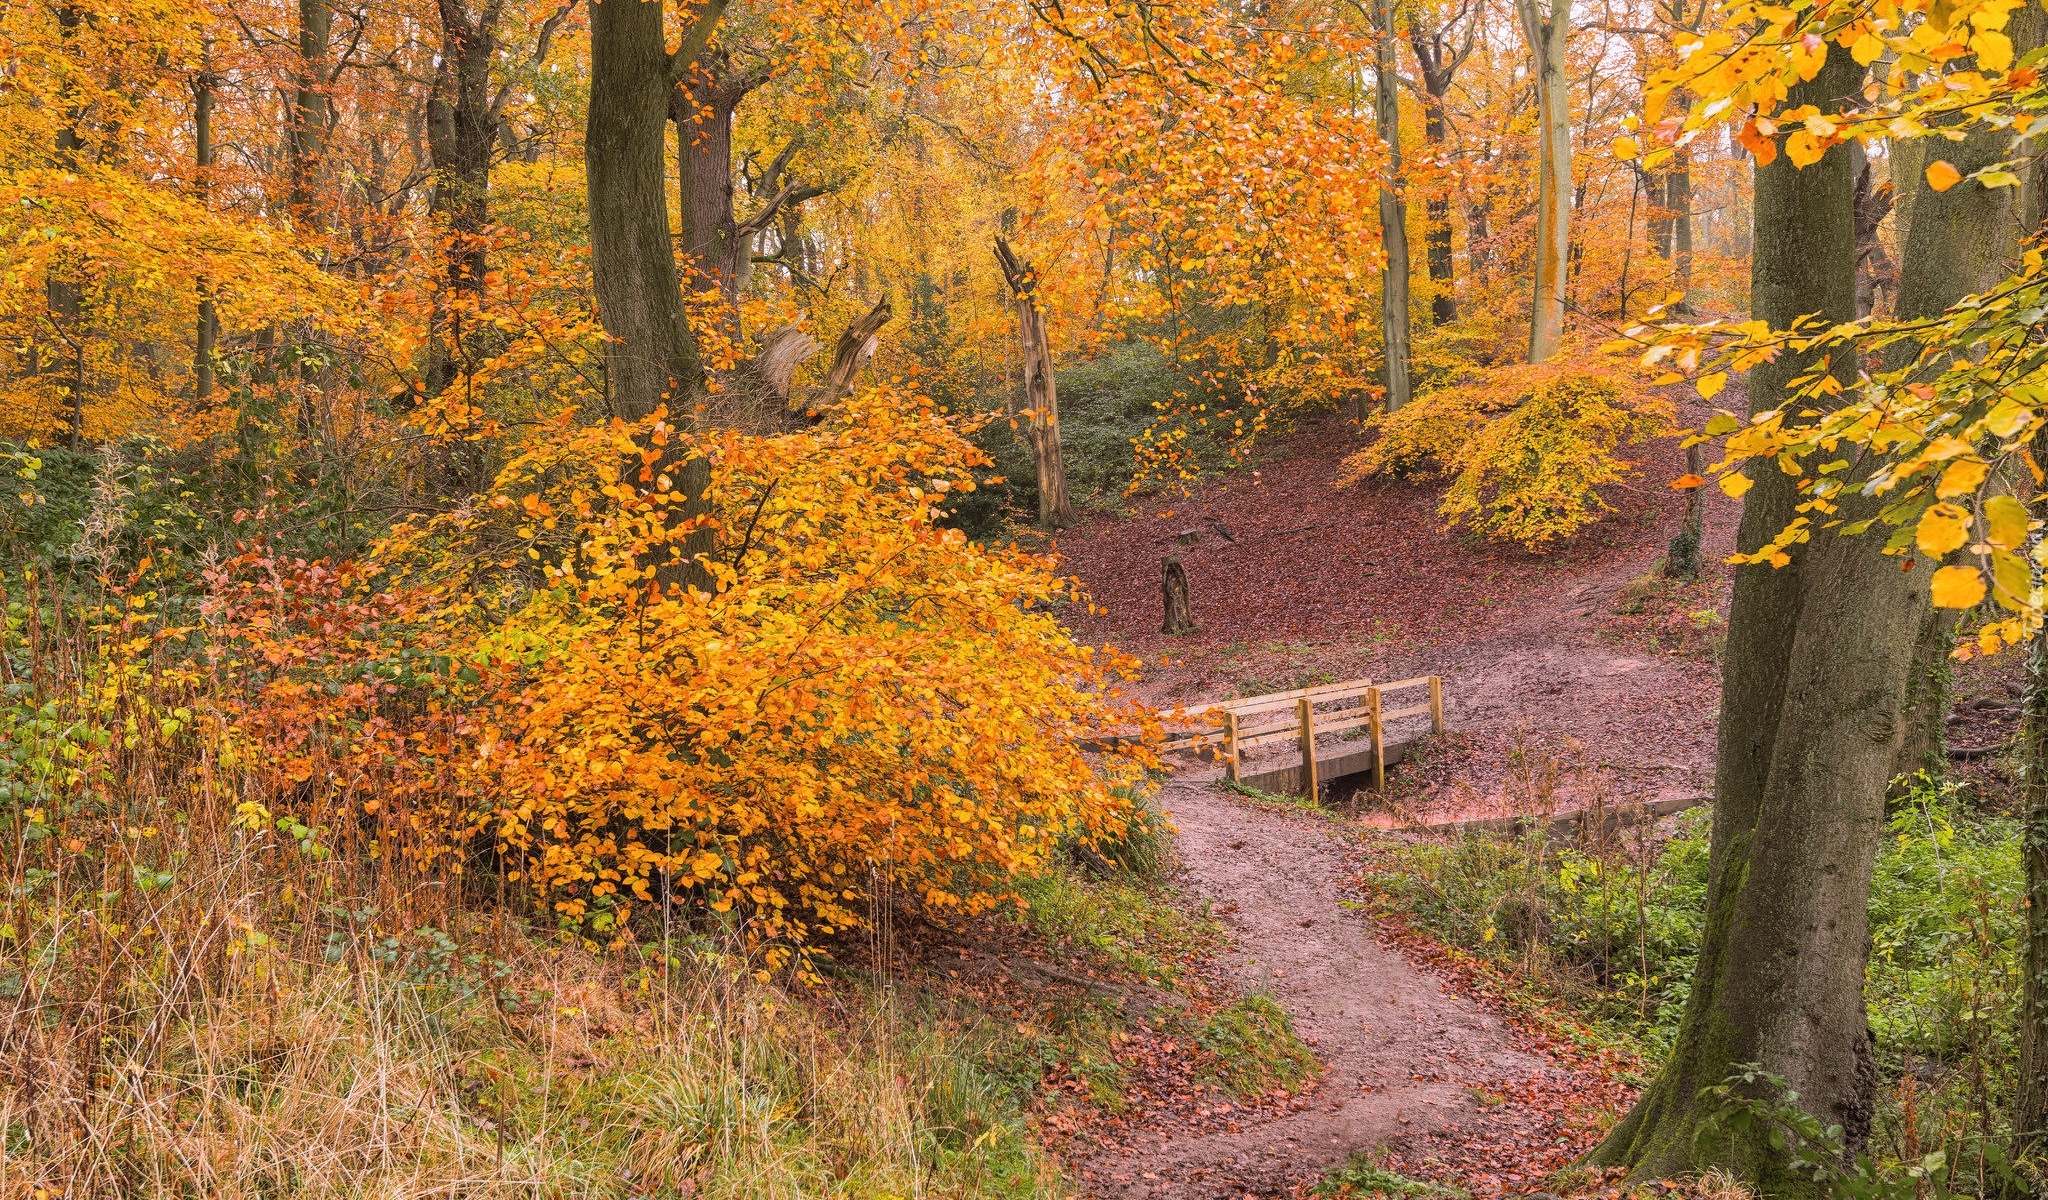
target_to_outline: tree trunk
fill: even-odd
[[[1862,991],[1868,944],[1868,888],[1884,820],[1884,794],[1900,739],[1902,706],[1916,633],[1926,609],[1926,571],[1902,572],[1877,538],[1829,536],[1796,553],[1788,567],[1745,566],[1737,573],[1724,677],[1705,926],[1692,988],[1672,1053],[1655,1082],[1591,1157],[1596,1162],[1629,1165],[1644,1177],[1670,1177],[1718,1162],[1771,1195],[1815,1195],[1818,1185],[1785,1173],[1783,1155],[1758,1138],[1705,1148],[1695,1138],[1704,1109],[1698,1093],[1749,1061],[1785,1078],[1808,1112],[1842,1127],[1852,1147],[1867,1137],[1876,1079]],[[1855,288],[1852,163],[1840,145],[1811,167],[1795,169],[1784,154],[1756,172],[1752,304],[1756,316],[1780,328],[1806,312],[1837,322],[1854,318]],[[1754,470],[1738,541],[1745,552],[1769,542],[1794,514],[1799,498],[1792,478],[1765,465]],[[1823,70],[1786,101],[1838,108],[1863,76],[1846,50],[1831,44]],[[1815,366],[1810,355],[1787,354],[1750,372],[1751,409],[1774,408],[1792,377]],[[1835,356],[1828,369],[1844,383],[1856,378],[1854,357]],[[1861,515],[1871,501],[1844,502],[1844,518]]]
[[[1379,0],[1375,108],[1379,135],[1387,151],[1386,174],[1379,191],[1379,215],[1385,262],[1381,292],[1381,308],[1384,360],[1385,410],[1392,413],[1408,403],[1411,395],[1409,372],[1410,321],[1410,260],[1406,226],[1406,207],[1402,196],[1398,77],[1396,72],[1393,0]]]
[[[1432,156],[1441,164],[1448,139],[1448,93],[1456,72],[1476,43],[1478,16],[1468,4],[1447,22],[1429,27],[1411,18],[1409,41],[1417,63],[1424,99],[1424,137]],[[1458,318],[1450,195],[1440,191],[1425,200],[1427,227],[1425,234],[1426,265],[1432,285],[1432,327],[1441,327],[1454,323]],[[1463,48],[1452,48],[1457,20],[1465,20]]]
[[[289,202],[294,220],[302,223],[314,220],[318,178],[330,124],[327,75],[333,14],[329,0],[298,0],[300,59],[290,121],[289,146],[290,185]]]
[[[1550,11],[1545,15],[1540,0],[1516,0],[1516,10],[1532,54],[1539,105],[1537,229],[1534,256],[1531,331],[1528,359],[1532,364],[1547,361],[1559,350],[1564,329],[1566,275],[1570,250],[1571,158],[1571,126],[1568,79],[1564,71],[1572,0],[1550,0]]]
[[[1703,538],[1705,490],[1703,485],[1694,487],[1686,493],[1686,505],[1680,530],[1669,543],[1664,574],[1669,578],[1682,579],[1689,582],[1697,579],[1702,571],[1701,543]],[[1704,467],[1702,447],[1696,444],[1686,448],[1686,468],[1689,475],[1701,478]]]
[[[425,380],[429,395],[438,395],[455,380],[464,351],[465,322],[472,324],[486,287],[489,172],[499,125],[490,108],[490,68],[497,50],[495,32],[503,0],[490,0],[473,16],[463,0],[436,0],[442,27],[442,51],[427,104],[427,136],[434,181],[430,210],[446,242],[442,250],[444,280]]]
[[[593,4],[591,11],[591,78],[585,149],[594,290],[601,323],[608,336],[605,352],[607,398],[614,413],[629,421],[645,419],[664,406],[678,426],[692,427],[704,392],[704,373],[694,337],[685,320],[669,229],[664,154],[670,95],[676,76],[702,53],[725,7],[723,0],[709,0],[672,59],[664,47],[663,4],[644,2]],[[709,461],[697,456],[678,461],[672,456],[646,469],[633,460],[626,480],[653,493],[665,474],[682,497],[674,512],[682,521],[708,514]],[[678,555],[655,564],[659,583],[708,586],[709,575],[697,561],[713,548],[708,525],[685,536]]]
[[[1674,152],[1671,168],[1666,176],[1665,203],[1672,225],[1672,260],[1675,272],[1674,290],[1680,293],[1681,298],[1676,307],[1681,312],[1690,312],[1688,301],[1691,286],[1694,236],[1689,150],[1682,147]]]
[[[1162,634],[1177,636],[1195,632],[1196,626],[1192,617],[1190,590],[1186,573],[1178,558],[1168,557],[1162,563],[1162,601],[1163,613]]]
[[[758,74],[734,71],[728,62],[719,61],[716,70],[689,73],[671,97],[671,116],[677,131],[682,245],[690,263],[689,287],[695,292],[717,291],[728,306],[729,335],[737,342],[740,332],[735,319],[746,254],[734,210],[735,187],[732,160],[732,128],[737,105],[762,81]]]
[[[1059,431],[1056,387],[1051,354],[1041,314],[1035,303],[1035,274],[1029,265],[1019,260],[1003,238],[996,238],[996,254],[1010,289],[1018,318],[1023,367],[1023,397],[1028,437],[1035,461],[1039,495],[1039,525],[1051,531],[1079,524],[1068,490]]]
[[[1450,196],[1443,194],[1434,194],[1426,199],[1426,263],[1431,285],[1431,327],[1439,328],[1455,323],[1458,318],[1453,237]],[[1431,89],[1425,113],[1424,135],[1434,154],[1441,158],[1447,137],[1444,93]],[[1449,78],[1446,74],[1442,80],[1447,91]],[[1426,84],[1434,77],[1425,72]]]
[[[2048,633],[2037,633],[2029,644],[2020,755],[2023,790],[2021,848],[2024,869],[2026,922],[2022,992],[2019,1019],[2019,1066],[2013,1114],[2013,1162],[2028,1165],[2036,1178],[2040,1169],[2039,1159],[2048,1145]],[[2042,436],[2035,439],[2035,457],[2048,452]]]
[[[196,181],[201,202],[210,207],[212,188],[212,169],[215,163],[212,119],[216,81],[211,71],[212,37],[208,35],[202,39],[202,66],[193,83]],[[209,401],[216,387],[216,360],[219,326],[211,282],[203,274],[196,282],[197,312],[193,366],[195,400],[202,405]]]
[[[83,448],[84,411],[87,400],[86,319],[84,264],[68,252],[49,265],[45,286],[45,298],[49,319],[70,353],[71,379],[61,390],[66,397],[68,412],[68,448],[75,452]],[[55,138],[55,162],[65,170],[77,170],[84,145],[82,129],[87,114],[74,106]],[[66,3],[54,11],[62,39],[67,44],[76,37],[86,18],[82,8]]]
[[[837,341],[826,379],[810,406],[817,411],[827,410],[854,391],[859,372],[874,352],[880,331],[893,317],[893,310],[887,298],[883,297],[861,318],[849,324]]]
[[[1894,315],[1902,321],[1934,318],[1965,297],[1994,288],[2017,263],[2022,199],[2013,188],[1987,188],[1967,176],[2010,155],[2010,135],[2002,130],[1982,129],[1968,133],[1959,143],[1931,138],[1927,158],[1948,160],[1966,178],[1945,192],[1928,187],[1922,170],[1910,179],[1894,180],[1894,197],[1902,186],[1913,191],[1908,207],[1913,217],[1903,236]],[[1931,609],[1918,634],[1908,699],[1907,726],[1894,774],[1908,777],[1923,771],[1935,782],[1947,776],[1946,720],[1951,704],[1951,659],[1960,613]],[[2007,31],[2017,54],[2027,53],[2042,43],[2043,14],[2032,8],[2012,15]],[[1882,368],[1893,371],[1911,366],[1923,347],[1908,340],[1889,347]]]

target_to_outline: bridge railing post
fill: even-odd
[[[1369,727],[1373,758],[1373,785],[1375,792],[1384,792],[1385,753],[1382,720],[1382,699],[1379,687],[1371,687],[1366,694]]]
[[[1316,801],[1319,791],[1316,759],[1313,702],[1310,698],[1304,696],[1297,701],[1297,709],[1300,727],[1300,747],[1303,760],[1302,775],[1306,798],[1312,803]]]
[[[1238,782],[1240,775],[1240,755],[1238,745],[1238,715],[1234,712],[1226,711],[1224,715],[1224,755],[1227,780]]]
[[[1431,675],[1429,679],[1430,701],[1430,711],[1433,734],[1441,734],[1444,730],[1442,681],[1440,676]]]

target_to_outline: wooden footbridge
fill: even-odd
[[[1191,753],[1224,763],[1227,779],[1267,791],[1315,798],[1320,786],[1348,776],[1370,774],[1372,790],[1383,791],[1386,765],[1399,762],[1421,735],[1389,736],[1388,725],[1427,714],[1432,734],[1444,730],[1442,681],[1440,676],[1422,676],[1385,683],[1362,679],[1229,701],[1206,708],[1198,717],[1216,728],[1167,740],[1162,751]],[[1295,746],[1300,762],[1252,771],[1246,757],[1256,750],[1283,745]],[[1317,748],[1318,736],[1341,736],[1354,743],[1363,734],[1363,744]],[[1407,699],[1426,688],[1426,698],[1399,708],[1387,707],[1390,695]]]

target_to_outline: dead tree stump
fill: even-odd
[[[1195,632],[1196,627],[1192,617],[1189,583],[1183,566],[1177,558],[1169,557],[1163,561],[1162,576],[1162,598],[1164,614],[1162,634],[1179,635]]]
[[[1664,570],[1665,577],[1690,582],[1698,578],[1703,568],[1701,546],[1704,530],[1704,486],[1696,485],[1687,492],[1686,505],[1681,530],[1670,540]],[[1687,448],[1687,473],[1698,478],[1703,470],[1703,458],[1700,446],[1696,444]]]

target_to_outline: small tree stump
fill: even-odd
[[[1687,492],[1685,513],[1680,531],[1672,538],[1668,548],[1664,571],[1666,577],[1691,582],[1698,578],[1703,568],[1701,546],[1704,530],[1704,486],[1697,486]],[[1703,471],[1703,456],[1700,446],[1696,444],[1687,448],[1687,473],[1698,477]]]
[[[1162,576],[1162,598],[1164,614],[1162,634],[1179,635],[1195,632],[1196,627],[1192,617],[1189,585],[1186,573],[1178,558],[1168,557],[1163,561]]]

